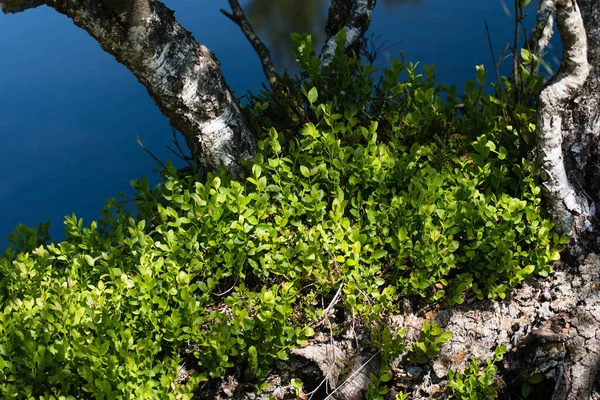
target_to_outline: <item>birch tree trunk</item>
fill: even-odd
[[[598,17],[600,6],[598,2],[587,0],[579,0],[579,7],[571,0],[542,0],[540,8],[540,21],[552,21],[552,13],[556,12],[556,19],[564,49],[561,68],[541,93],[538,104],[538,157],[545,181],[547,206],[559,229],[570,236],[578,245],[585,245],[587,235],[595,236],[596,222],[595,213],[600,193],[600,186],[597,179],[598,137],[600,133],[598,81],[600,74],[600,21]],[[547,25],[540,29],[535,47],[539,54],[548,42],[551,31]]]
[[[238,106],[222,74],[219,62],[210,50],[196,41],[192,34],[181,26],[175,19],[172,11],[158,0],[0,0],[0,6],[5,13],[15,13],[42,5],[46,5],[65,15],[95,38],[103,49],[115,57],[117,61],[126,66],[147,89],[149,94],[165,116],[169,118],[173,126],[182,133],[194,157],[209,170],[223,165],[234,174],[242,173],[241,161],[253,157],[256,150],[256,139],[250,131]]]

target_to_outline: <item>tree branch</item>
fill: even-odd
[[[337,40],[341,30],[345,30],[346,36],[346,40],[344,46],[346,50],[360,41],[370,26],[372,12],[376,4],[376,0],[354,0],[352,6],[349,16],[345,17],[343,14],[347,12],[348,4],[348,0],[333,0],[328,19],[328,36],[332,33],[333,27],[337,27],[340,21],[346,21],[344,25],[334,34],[328,38],[322,50],[320,57],[320,63],[321,69],[330,65],[334,57],[337,45]],[[330,23],[331,21],[339,21]]]
[[[280,76],[270,56],[269,50],[254,31],[242,8],[237,0],[228,0],[233,13],[233,15],[223,9],[219,10],[227,17],[237,25],[238,25],[252,46],[259,57],[266,77],[273,92],[277,92]]]
[[[328,17],[325,29],[328,41],[332,37],[345,26],[348,22],[350,18],[353,0],[332,0],[328,12]]]
[[[574,235],[573,219],[574,215],[587,216],[591,212],[586,199],[578,194],[570,183],[564,166],[562,146],[563,140],[563,132],[562,128],[563,114],[568,102],[574,98],[587,79],[590,69],[587,59],[587,40],[582,18],[579,8],[573,6],[571,0],[554,0],[554,6],[556,10],[558,27],[563,45],[563,58],[560,70],[547,87],[541,92],[538,102],[538,119],[537,124],[538,146],[538,159],[543,172],[544,186],[547,191],[549,210],[561,231],[567,234]]]
[[[544,51],[550,41],[553,34],[554,17],[555,7],[555,0],[540,0],[536,20],[536,25],[532,31],[530,47],[535,55],[541,60]]]
[[[46,4],[46,0],[7,0],[0,3],[0,7],[3,12],[7,14],[10,13],[17,13]]]
[[[157,0],[47,0],[46,4],[72,19],[75,24],[85,30],[98,41],[102,48],[128,68],[147,89],[149,94],[162,112],[170,119],[173,126],[182,133],[195,158],[203,165],[213,170],[224,164],[231,173],[240,174],[244,171],[240,163],[243,159],[252,158],[256,150],[256,139],[250,131],[239,108],[222,74],[218,60],[210,50],[196,41],[192,34],[186,30],[175,20],[173,11]],[[40,0],[0,0],[3,12],[11,12],[40,4]]]

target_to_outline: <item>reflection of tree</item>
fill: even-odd
[[[425,1],[423,0],[383,0],[383,5],[387,7],[389,6],[391,7],[407,5],[412,4],[417,4],[422,3]]]
[[[324,37],[323,27],[325,23],[328,0],[251,0],[245,8],[250,21],[258,34],[266,41],[275,61],[284,66],[288,66],[290,62],[289,52],[291,44],[290,34],[296,32],[304,32],[312,34],[314,43],[320,44]]]
[[[293,66],[289,51],[291,45],[290,34],[296,32],[308,33],[312,34],[314,46],[320,46],[325,38],[324,28],[330,0],[249,0],[244,7],[247,15],[255,30],[267,44],[274,60],[281,67]],[[382,0],[383,7],[393,7],[421,3],[425,0]],[[320,47],[315,47],[317,52]]]

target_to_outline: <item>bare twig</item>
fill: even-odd
[[[138,144],[143,149],[158,163],[164,168],[166,168],[166,165],[152,153],[149,149],[144,146],[140,139],[138,134],[136,132],[136,135],[134,139]]]
[[[112,253],[112,249],[111,251],[105,252],[104,252],[100,255],[97,256],[92,259],[93,263],[94,263],[102,259],[104,254],[109,255]],[[114,249],[119,249],[125,247],[126,244],[123,241],[116,246],[115,245]]]
[[[233,22],[238,25],[252,46],[259,57],[266,77],[273,92],[276,93],[279,86],[280,76],[275,67],[270,55],[269,50],[254,31],[242,8],[237,0],[228,0],[233,13],[230,13],[222,9],[220,11]]]
[[[515,13],[514,40],[512,52],[513,52],[513,81],[514,89],[513,87],[514,101],[515,105],[519,103],[519,73],[518,69],[519,57],[518,51],[519,47],[519,43],[520,23],[522,16],[522,8],[520,4],[520,0],[514,0]]]
[[[504,100],[503,95],[500,76],[497,62],[494,54],[493,47],[489,30],[489,27],[486,20],[485,24],[488,40],[490,51],[493,61],[496,75],[498,84],[498,88],[497,88],[500,101],[502,105],[502,110],[504,119],[506,124],[509,123],[506,109],[506,105]]]
[[[172,130],[173,140],[172,140],[176,147],[178,149],[176,150],[167,145],[166,148],[170,150],[173,154],[185,162],[189,165],[191,165],[194,160],[194,158],[185,154],[181,147],[177,138],[177,130],[173,126]]]
[[[367,40],[367,38],[363,38],[361,45],[360,51],[362,56],[368,60],[372,65],[382,52],[386,51],[393,47],[399,46],[402,42],[402,41],[387,45],[388,40],[385,40],[378,45],[376,43],[381,37],[381,35],[376,36],[372,33]]]
[[[343,282],[342,282],[339,287],[327,308],[323,310],[322,314],[321,315],[318,320],[314,321],[311,325],[317,326],[319,325],[330,315],[331,311],[338,301],[345,283]]]
[[[212,292],[210,293],[216,296],[221,297],[222,297],[233,291],[238,280],[238,276],[236,276],[236,278],[232,286],[228,289],[221,293],[218,293]]]

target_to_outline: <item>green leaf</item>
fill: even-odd
[[[110,343],[107,341],[103,343],[102,343],[98,349],[98,354],[101,356],[105,355],[107,352],[109,348]]]
[[[309,178],[311,175],[310,171],[306,166],[302,165],[300,167],[301,174],[305,177]]]
[[[314,87],[310,89],[307,95],[309,102],[312,106],[314,104],[318,97],[318,93],[316,87]]]
[[[86,254],[84,256],[86,263],[90,266],[94,266],[94,260],[90,255]]]
[[[379,259],[387,255],[387,251],[384,249],[377,249],[373,254],[373,258],[375,259]]]
[[[390,381],[393,377],[390,373],[384,373],[380,375],[379,381],[383,383]]]
[[[532,384],[537,384],[541,383],[544,379],[544,376],[545,375],[537,373],[539,374],[533,374],[532,376],[528,377],[527,381]]]

